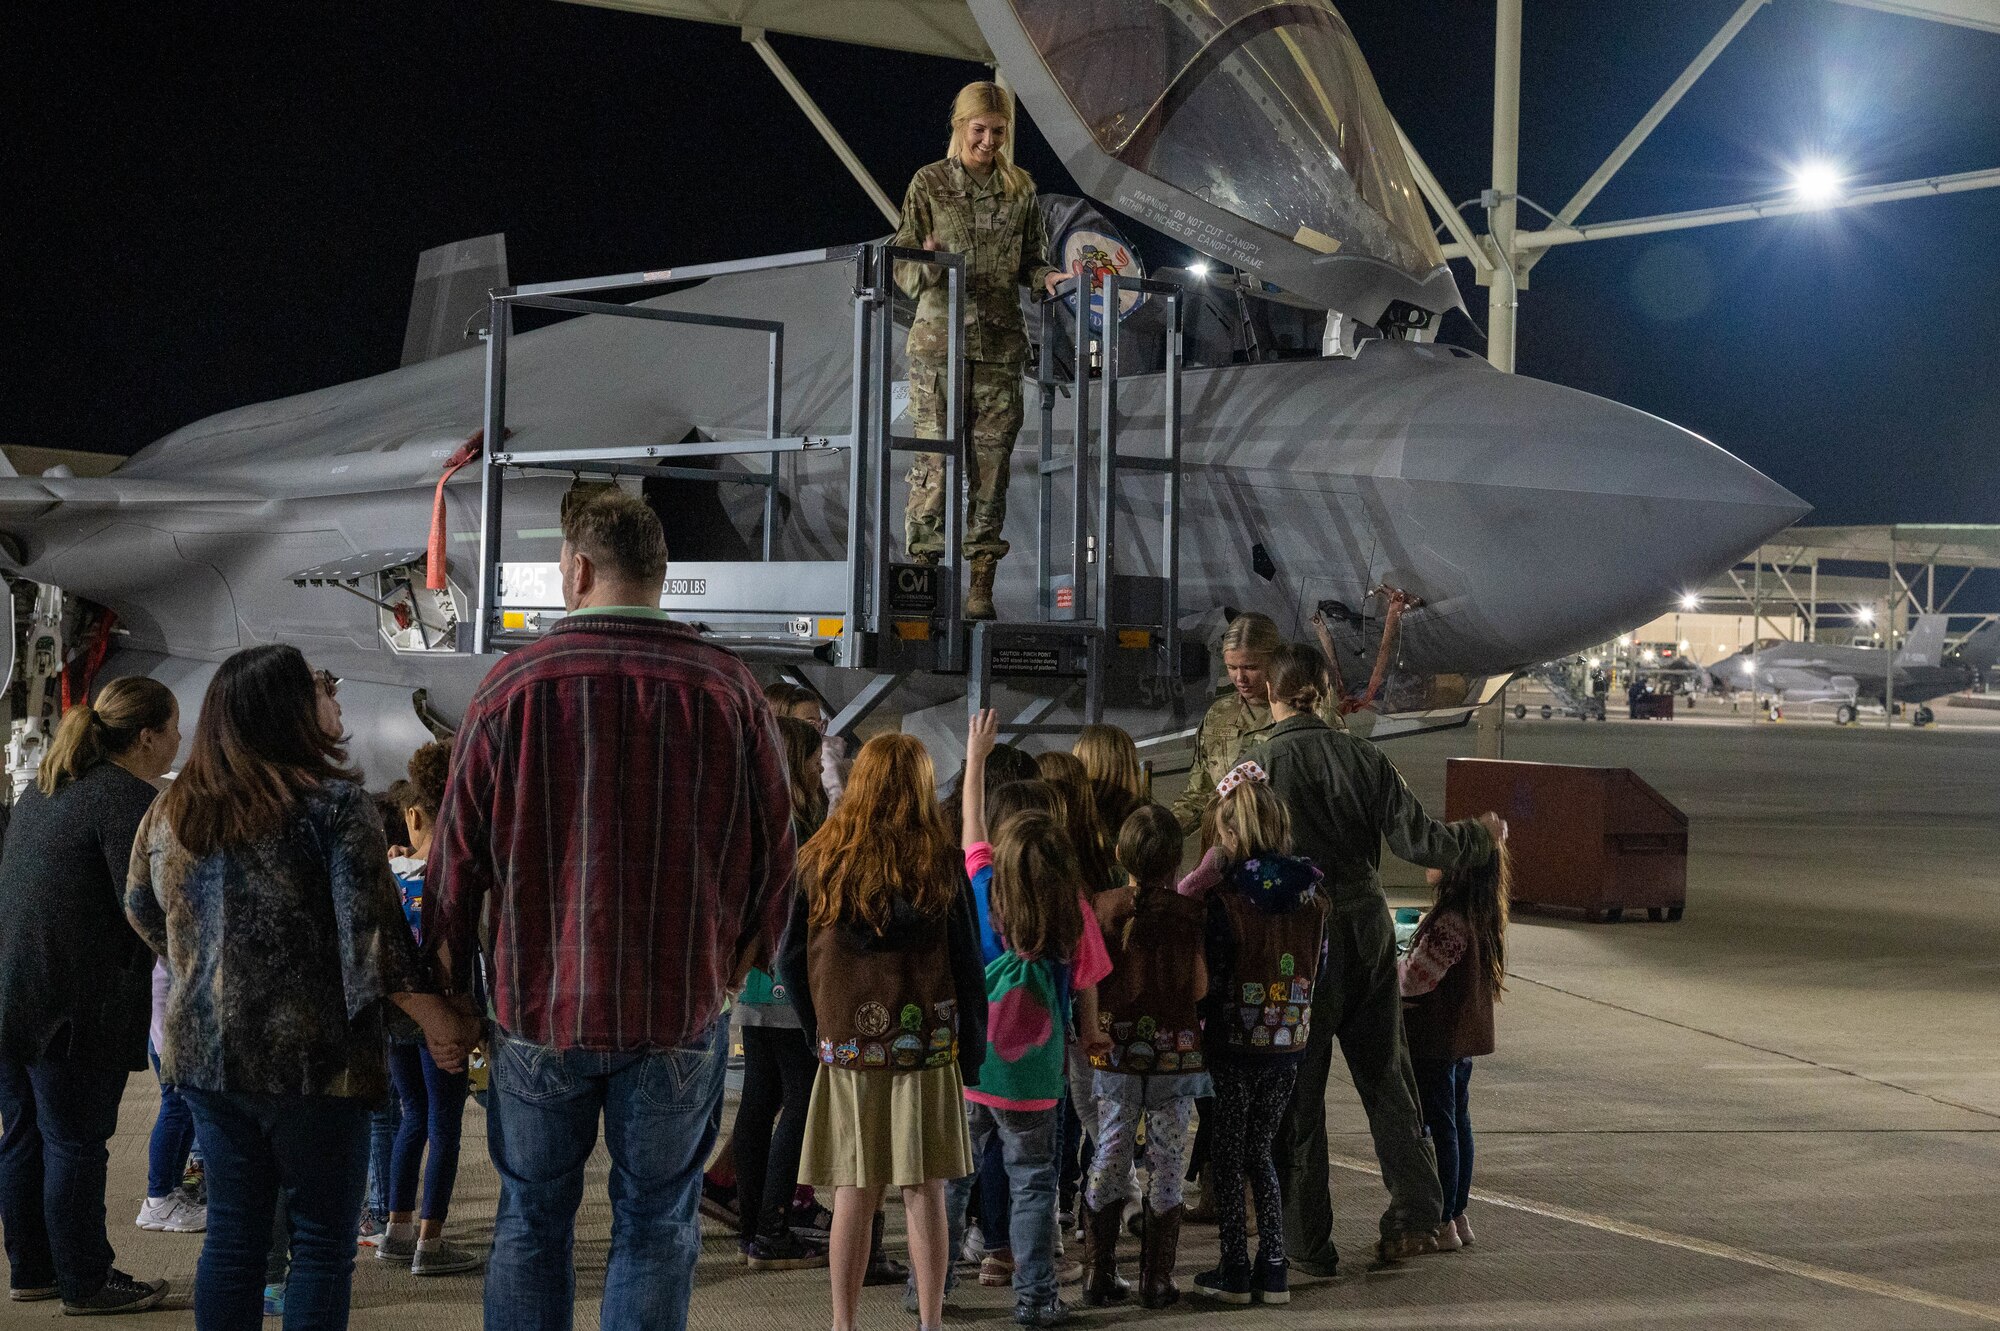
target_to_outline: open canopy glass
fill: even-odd
[[[1007,78],[1087,192],[1208,254],[1334,309],[1373,322],[1394,299],[1437,311],[1460,304],[1389,113],[1346,23],[1326,0],[972,0],[972,8]]]

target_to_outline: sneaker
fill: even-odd
[[[38,1302],[56,1298],[60,1292],[55,1285],[48,1286],[20,1287],[9,1287],[9,1300],[16,1302]]]
[[[1252,1304],[1252,1276],[1248,1267],[1235,1268],[1220,1266],[1197,1276],[1193,1285],[1197,1292],[1227,1304],[1242,1306]]]
[[[986,1246],[984,1235],[980,1227],[974,1223],[968,1225],[960,1251],[960,1260],[967,1263],[978,1263],[982,1260]]]
[[[1281,1305],[1290,1303],[1287,1263],[1281,1260],[1269,1262],[1261,1261],[1257,1263],[1252,1278],[1252,1295],[1256,1302],[1268,1305]]]
[[[732,1185],[727,1187],[714,1183],[705,1174],[702,1183],[702,1195],[699,1207],[701,1215],[738,1231],[742,1228],[736,1190]]]
[[[1069,1322],[1072,1309],[1059,1297],[1041,1305],[1017,1303],[1012,1317],[1017,1324],[1030,1327],[1052,1327]]]
[[[386,1221],[370,1212],[364,1212],[360,1220],[357,1233],[357,1243],[360,1247],[373,1248],[378,1246],[386,1229]]]
[[[753,1238],[745,1249],[745,1265],[754,1270],[790,1270],[823,1268],[828,1265],[828,1251],[824,1246],[801,1238],[796,1230],[786,1230],[782,1239]]]
[[[1438,1252],[1437,1242],[1432,1232],[1407,1232],[1391,1237],[1385,1237],[1378,1242],[1375,1250],[1378,1261],[1383,1264],[1391,1264],[1417,1256]]]
[[[1472,1246],[1475,1242],[1473,1231],[1466,1216],[1462,1214],[1454,1219],[1452,1223],[1456,1230],[1462,1246]]]
[[[916,1291],[912,1283],[906,1282],[901,1302],[906,1312],[913,1317],[920,1316],[919,1303]],[[957,1306],[956,1287],[948,1281],[942,1297],[942,1306],[948,1310]]]
[[[195,1205],[179,1189],[163,1197],[146,1199],[135,1222],[143,1230],[174,1233],[200,1233],[206,1230],[206,1208]]]
[[[155,1307],[167,1294],[167,1281],[141,1281],[113,1268],[102,1288],[88,1298],[77,1302],[63,1301],[64,1315],[104,1315],[139,1312]]]
[[[409,1233],[407,1237],[398,1235],[394,1223],[386,1227],[377,1240],[375,1254],[378,1260],[402,1262],[409,1262],[414,1259],[417,1247],[415,1232],[416,1227],[413,1223],[408,1226]]]
[[[440,1239],[427,1242],[418,1241],[411,1262],[411,1273],[416,1276],[438,1276],[462,1273],[479,1269],[483,1264],[483,1259],[475,1253]]]
[[[1059,1285],[1069,1285],[1082,1283],[1084,1270],[1081,1261],[1063,1256],[1060,1247],[1052,1265],[1055,1277]]]
[[[981,1286],[994,1288],[1011,1286],[1014,1269],[1014,1262],[1011,1256],[993,1253],[987,1255],[981,1260],[978,1281]]]
[[[789,1229],[798,1237],[823,1244],[828,1241],[832,1219],[832,1212],[812,1199],[791,1207],[787,1221]]]
[[[272,1284],[264,1286],[263,1299],[263,1315],[267,1318],[282,1318],[284,1314],[285,1288],[282,1284]]]
[[[1437,1252],[1444,1253],[1459,1251],[1464,1245],[1454,1224],[1448,1222],[1438,1226],[1434,1233],[1434,1240]]]

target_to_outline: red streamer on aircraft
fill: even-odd
[[[445,488],[456,472],[480,456],[484,445],[483,426],[451,455],[436,486],[426,562],[426,585],[429,590],[440,591],[447,589],[447,522],[445,502]]]

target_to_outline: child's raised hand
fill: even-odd
[[[993,750],[997,741],[998,715],[995,709],[984,709],[969,717],[966,752],[968,761],[984,761]]]

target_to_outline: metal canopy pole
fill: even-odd
[[[1556,225],[1567,226],[1575,220],[1749,21],[1770,0],[1744,0],[1739,8],[1596,171],[1557,214]],[[1530,269],[1543,255],[1537,254],[1526,259],[1523,269]]]
[[[1398,122],[1395,126],[1399,141],[1422,193],[1442,223],[1463,249],[1463,255],[1471,261],[1481,277],[1490,277],[1495,269],[1492,259],[1479,244],[1470,226],[1454,205],[1448,193],[1425,162]]]
[[[1520,76],[1522,32],[1522,0],[1496,0],[1495,78],[1492,153],[1492,205],[1489,211],[1489,237],[1497,251],[1493,256],[1497,270],[1489,284],[1488,358],[1495,367],[1510,374],[1515,368],[1518,275],[1515,244],[1518,193]]]
[[[742,38],[756,52],[892,227],[900,227],[900,213],[886,193],[812,98],[769,44],[762,28],[744,27],[741,31]]]
[[[1091,611],[1101,632],[1108,632],[1111,621],[1111,594],[1115,541],[1117,462],[1117,409],[1119,362],[1119,341],[1116,305],[1119,282],[1117,273],[1107,271],[1102,280],[1104,307],[1101,337],[1101,392],[1097,487],[1096,560]]]
[[[505,357],[509,320],[504,291],[496,291],[489,296],[489,321],[486,348],[486,389],[484,406],[481,493],[482,519],[479,550],[480,567],[472,647],[475,655],[490,652],[492,633],[499,605],[503,474],[494,457],[505,441]]]
[[[1895,656],[1896,628],[1902,613],[1902,590],[1897,566],[1898,550],[1895,528],[1890,526],[1888,560],[1890,590],[1886,646],[1889,655],[1885,661],[1884,678],[1884,713],[1885,729],[1893,728],[1896,661]]]
[[[2000,167],[1922,178],[1850,190],[1837,199],[1816,204],[1789,195],[1769,200],[1616,221],[1546,228],[1517,233],[1516,249],[1530,253],[1556,246],[1754,220],[1863,207],[1881,203],[2000,187]],[[1463,257],[1462,248],[1455,244],[1442,247],[1446,257]]]

